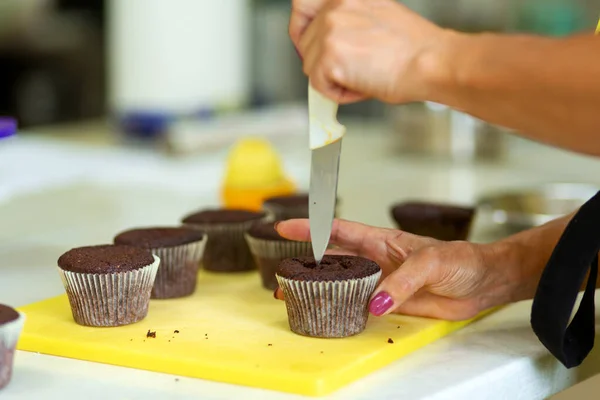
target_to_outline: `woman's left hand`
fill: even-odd
[[[339,250],[329,250],[328,254],[346,254],[364,257],[374,261],[382,267],[383,278],[371,299],[369,309],[372,314],[379,316],[392,312],[451,320],[469,319],[485,309],[510,302],[515,287],[521,284],[511,279],[511,268],[498,268],[488,260],[495,253],[492,245],[483,245],[460,241],[446,242],[410,234],[399,230],[372,227],[358,223],[335,219],[333,226],[330,243],[339,247]],[[276,230],[285,238],[301,241],[310,241],[309,220],[297,219],[277,223]],[[276,297],[283,300],[283,293],[278,289]]]

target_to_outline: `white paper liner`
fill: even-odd
[[[127,325],[137,322],[146,317],[148,310],[150,296],[160,262],[160,258],[153,254],[155,262],[143,268],[124,272],[101,274],[72,272],[63,270],[59,267],[59,273],[68,296],[74,320],[81,325],[103,327]]]
[[[215,224],[206,224],[186,223],[183,225],[193,228],[201,230],[206,233],[208,237],[202,261],[202,267],[206,270],[216,272],[234,272],[247,271],[256,269],[256,265],[244,235],[255,223],[267,222],[268,216],[239,223]]]
[[[25,322],[25,315],[19,311],[19,317],[12,321],[0,325],[0,390],[10,382],[12,375],[14,360],[14,355],[17,344]]]
[[[274,240],[255,238],[246,233],[245,236],[261,275],[263,287],[273,290],[277,287],[277,282],[275,276],[280,261],[287,258],[306,256],[312,256],[312,246],[310,242],[302,242],[286,240]]]
[[[262,211],[266,213],[265,222],[274,222],[278,220],[279,219],[277,214],[269,207],[263,204]]]
[[[207,241],[206,233],[201,240],[183,245],[168,247],[154,248],[150,251],[161,260],[152,291],[151,298],[159,299],[178,298],[191,295],[195,290],[197,282],[197,275]]]
[[[293,219],[305,219],[309,218],[308,212],[309,208],[308,202],[306,205],[283,205],[276,203],[269,203],[268,201],[263,203],[262,210],[269,216],[269,222],[274,221]],[[339,217],[339,199],[337,199],[333,217]]]
[[[290,329],[297,334],[314,337],[331,338],[340,338],[355,335],[361,332],[365,329],[369,314],[368,307],[369,298],[372,294],[381,275],[381,271],[364,278],[341,281],[305,281],[289,279],[276,275],[278,282],[284,294]]]

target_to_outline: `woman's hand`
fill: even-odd
[[[376,261],[383,270],[383,280],[375,291],[369,307],[371,313],[378,316],[392,312],[451,320],[469,319],[487,308],[507,303],[513,299],[514,287],[518,286],[515,276],[511,275],[511,268],[498,268],[490,260],[495,258],[497,249],[490,245],[482,245],[465,242],[445,242],[392,229],[378,228],[342,220],[334,220],[330,243],[341,248],[327,253],[357,255]],[[278,223],[276,228],[281,235],[291,240],[310,241],[309,220],[297,219]],[[284,295],[278,290],[276,297],[282,299]]]
[[[367,98],[374,98],[391,103],[425,100],[427,91],[427,77],[436,69],[431,50],[443,44],[444,31],[394,0],[293,0],[289,30],[290,36],[303,61],[303,69],[314,87],[328,97],[340,103],[354,102]]]

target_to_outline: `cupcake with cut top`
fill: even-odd
[[[183,224],[206,233],[208,237],[202,261],[203,268],[208,271],[219,272],[237,272],[253,270],[256,266],[244,235],[254,223],[265,220],[267,213],[235,209],[207,209],[188,215],[182,219]]]
[[[267,289],[273,290],[277,288],[277,280],[275,275],[282,260],[293,257],[308,256],[312,254],[312,247],[310,242],[291,241],[280,236],[276,230],[273,222],[260,222],[254,224],[248,231],[245,236],[260,273],[262,286]]]
[[[313,257],[298,257],[283,260],[276,275],[278,283],[284,295],[290,329],[297,334],[314,337],[327,338],[341,338],[358,334],[365,329],[369,314],[368,303],[371,296],[381,275],[381,268],[374,262],[363,257],[339,255],[325,255],[318,266]]]
[[[14,357],[18,340],[24,325],[25,318],[24,314],[17,311],[11,307],[0,304],[0,390],[8,385],[11,379],[13,371]]]
[[[159,265],[160,259],[148,250],[139,247],[120,245],[98,245],[75,248],[63,254],[58,260],[58,269],[67,294],[75,322],[81,325],[103,327],[127,325],[140,321],[147,316],[151,292]]]
[[[309,193],[298,193],[289,195],[276,196],[268,198],[263,202],[263,208],[269,215],[272,220],[283,220],[309,217]],[[338,211],[339,197],[336,202],[335,214],[337,217]]]
[[[403,202],[395,205],[391,207],[391,214],[393,219],[401,230],[418,235],[431,237],[440,240],[450,241],[459,240],[467,240],[475,213],[475,209],[471,207],[466,207],[449,204],[440,204],[424,202]]]
[[[118,234],[114,239],[114,243],[118,245],[127,245],[139,247],[150,250],[154,254],[159,257],[161,261],[154,284],[151,297],[157,299],[179,298],[188,296],[194,293],[197,283],[197,274],[207,240],[207,235],[202,231],[186,227],[147,227],[127,230]]]

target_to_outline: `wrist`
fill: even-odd
[[[419,74],[423,77],[424,89],[421,101],[430,101],[447,105],[459,109],[467,99],[470,91],[478,86],[477,80],[481,78],[481,60],[487,56],[483,52],[487,46],[482,45],[486,40],[489,34],[470,34],[444,29],[432,43],[423,53],[419,65]]]
[[[531,261],[531,248],[521,241],[509,238],[485,245],[488,246],[485,258],[488,266],[500,279],[504,283],[505,289],[506,303],[510,303],[533,298],[542,272],[537,263]]]
[[[466,40],[465,34],[447,29],[440,29],[439,33],[421,53],[417,63],[417,75],[422,84],[422,89],[418,99],[421,101],[431,101],[445,104],[446,99],[453,96],[453,92],[457,90],[459,78],[458,73],[461,54],[462,43]]]
[[[524,249],[519,244],[503,240],[501,241],[480,245],[481,249],[482,259],[487,272],[487,284],[489,295],[489,303],[485,306],[492,307],[507,304],[530,298],[534,294],[530,294],[532,287],[530,277],[526,270],[522,268],[523,252]]]

